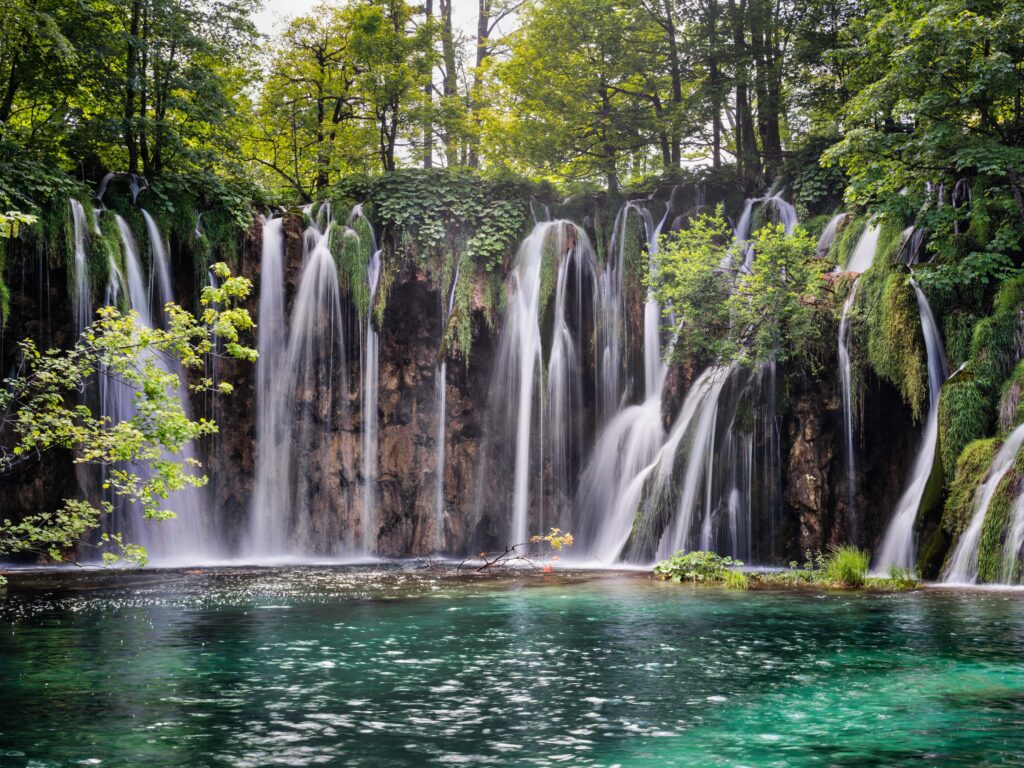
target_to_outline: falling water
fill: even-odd
[[[175,519],[157,522],[145,520],[141,506],[123,502],[115,511],[112,522],[113,530],[125,533],[129,541],[145,546],[153,563],[175,563],[205,561],[222,553],[206,517],[203,489],[186,488],[171,494],[167,504],[175,513]],[[151,299],[134,236],[124,218],[116,216],[126,267],[124,277],[131,309],[138,313],[139,322],[147,327],[155,327],[156,319],[152,311]],[[101,412],[115,423],[133,418],[136,392],[123,382],[104,378],[101,385]],[[160,293],[172,301],[162,240],[148,213],[145,217],[150,227],[151,254]],[[190,409],[184,385],[184,372],[180,365],[173,365],[158,357],[158,362],[166,372],[175,374],[179,381],[179,391],[187,416]],[[185,446],[180,458],[190,462],[195,459],[190,446]],[[112,287],[111,293],[116,294],[119,290]]]
[[[434,546],[435,551],[442,551],[445,545],[444,524],[445,500],[445,485],[444,481],[446,446],[447,361],[443,357],[440,363],[435,370],[438,410],[438,423],[435,480],[435,501]],[[456,267],[450,290],[446,309],[443,313],[442,322],[442,333],[446,333],[446,326],[452,315],[460,273],[461,262]]]
[[[871,266],[875,257],[880,233],[880,225],[874,224],[868,226],[860,236],[853,252],[848,259],[845,269],[846,272],[862,273],[868,270]]]
[[[344,513],[350,506],[335,465],[338,456],[336,433],[344,418],[344,404],[348,395],[344,335],[344,320],[337,270],[326,236],[313,226],[304,233],[304,259],[297,292],[293,302],[286,347],[270,328],[257,339],[269,355],[258,362],[257,383],[259,388],[257,468],[251,525],[244,549],[247,556],[259,558],[351,553],[358,547],[352,533],[353,525]],[[284,329],[281,225],[271,219],[265,223],[260,302],[261,328],[275,322]]]
[[[256,423],[257,438],[254,501],[248,534],[251,539],[246,543],[250,553],[264,556],[272,553],[285,539],[288,500],[285,492],[289,459],[286,446],[277,439],[278,420],[285,416],[277,412],[283,407],[278,390],[286,373],[280,369],[286,354],[286,339],[283,260],[284,252],[283,219],[271,218],[263,221],[260,278],[260,287],[257,322],[256,404],[257,408]]]
[[[741,245],[744,261],[743,270],[748,272],[753,268],[754,252],[750,242],[754,208],[758,205],[763,205],[778,223],[782,224],[786,234],[791,236],[798,222],[796,208],[782,197],[783,189],[774,194],[754,199],[748,199],[734,230],[734,240]]]
[[[80,333],[90,321],[91,309],[91,297],[88,279],[88,272],[86,258],[86,233],[88,229],[87,217],[83,205],[77,200],[71,197],[70,204],[72,212],[74,231],[74,290],[72,300],[76,331]]]
[[[820,259],[827,257],[835,240],[840,225],[848,219],[848,214],[844,213],[840,213],[831,218],[823,230],[819,238],[816,249],[816,257]]]
[[[379,337],[373,321],[373,309],[380,277],[381,263],[380,249],[374,249],[367,268],[367,277],[370,298],[365,323],[365,343],[363,351],[363,369],[364,377],[362,399],[363,415],[363,464],[362,468],[363,482],[363,553],[372,555],[376,550],[374,527],[377,496],[377,484],[378,438],[377,434],[379,367]]]
[[[973,515],[966,529],[962,534],[943,573],[943,582],[959,584],[971,584],[977,581],[979,548],[983,524],[988,509],[1000,483],[1013,465],[1018,453],[1024,445],[1024,423],[1015,429],[1005,440],[992,462],[985,480],[975,493],[972,506]]]
[[[1011,514],[1009,527],[1004,544],[1000,573],[1000,582],[1006,584],[1019,582],[1021,578],[1021,553],[1024,546],[1024,489],[1022,489],[1015,500]]]
[[[544,526],[544,497],[549,494],[558,516],[569,510],[576,474],[575,467],[585,420],[582,397],[582,355],[585,351],[589,318],[598,314],[599,291],[593,250],[583,230],[566,220],[538,223],[520,246],[510,280],[508,306],[502,330],[489,401],[488,455],[481,464],[477,505],[479,510],[502,497],[505,467],[512,466],[512,516],[506,542],[524,543],[529,536],[531,491],[535,492],[538,527]],[[541,322],[543,315],[551,318],[550,352],[544,367]],[[553,289],[554,297],[549,306],[547,291]],[[588,316],[587,296],[591,297]],[[551,462],[546,468],[545,455]]]
[[[841,396],[843,409],[843,423],[845,443],[846,472],[848,503],[852,511],[856,506],[856,462],[853,415],[852,367],[850,352],[850,345],[852,310],[855,305],[858,282],[854,282],[844,303],[841,321],[838,332],[838,358]]]
[[[932,471],[938,440],[938,408],[941,391],[947,374],[947,365],[940,331],[926,298],[915,282],[911,281],[916,295],[926,349],[929,387],[929,408],[919,449],[913,465],[910,481],[897,504],[895,512],[883,539],[880,551],[876,559],[876,567],[883,570],[892,567],[911,569],[915,565],[914,525]]]

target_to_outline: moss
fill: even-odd
[[[327,242],[338,271],[340,289],[349,296],[359,317],[365,317],[369,310],[370,294],[367,278],[367,266],[371,255],[372,242],[366,230],[367,226],[362,220],[354,222],[356,228],[351,228],[332,223],[327,230]]]
[[[994,457],[1001,443],[996,437],[974,441],[965,448],[958,459],[944,510],[942,526],[945,532],[955,540],[969,524],[973,511],[973,502],[976,490],[984,481]]]
[[[949,363],[954,369],[959,367],[969,359],[974,328],[978,321],[978,317],[972,313],[955,311],[946,315],[944,322],[944,336]]]
[[[991,417],[988,399],[979,386],[977,380],[969,375],[962,375],[944,385],[940,399],[938,418],[940,455],[946,477],[953,478],[962,451],[971,443],[990,434]]]
[[[878,268],[874,268],[863,279],[865,283],[858,294],[858,304],[862,307],[861,312],[867,319],[867,345],[868,361],[872,368],[881,378],[890,382],[898,389],[903,399],[911,408],[915,420],[920,420],[927,409],[928,395],[926,353],[916,296],[905,275],[898,272],[886,273]]]

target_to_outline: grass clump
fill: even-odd
[[[742,562],[734,560],[730,557],[723,557],[712,552],[703,551],[685,552],[679,551],[666,560],[658,562],[654,568],[654,575],[660,578],[676,582],[687,581],[697,583],[725,583],[730,586],[737,583],[733,577],[733,584],[728,581],[731,566],[742,566]]]
[[[866,579],[865,585],[873,589],[881,589],[887,591],[909,591],[917,588],[921,585],[919,580],[910,569],[891,566],[886,577],[870,577]]]
[[[843,545],[832,548],[824,560],[824,567],[821,576],[824,582],[830,585],[837,585],[853,587],[862,587],[865,583],[870,565],[870,556],[868,552],[857,548],[851,545]]]
[[[742,571],[729,569],[725,572],[724,581],[725,587],[729,589],[742,590],[747,590],[750,585],[750,580],[747,574]]]

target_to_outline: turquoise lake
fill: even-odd
[[[514,578],[469,579],[402,568],[308,568],[147,571],[135,574],[73,573],[15,574],[0,598],[0,765],[36,768],[83,765],[158,768],[176,766],[824,766],[1024,765],[1024,593],[930,590],[888,595],[847,592],[737,592],[659,582],[635,573],[562,573]]]

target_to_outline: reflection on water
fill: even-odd
[[[0,766],[352,766],[497,765],[647,766],[962,765],[1024,763],[1024,597],[1016,594],[937,591],[901,595],[740,593],[655,582],[636,575],[588,573],[483,581],[398,569],[298,568],[269,570],[153,571],[127,577],[87,574],[18,576],[0,606]]]

